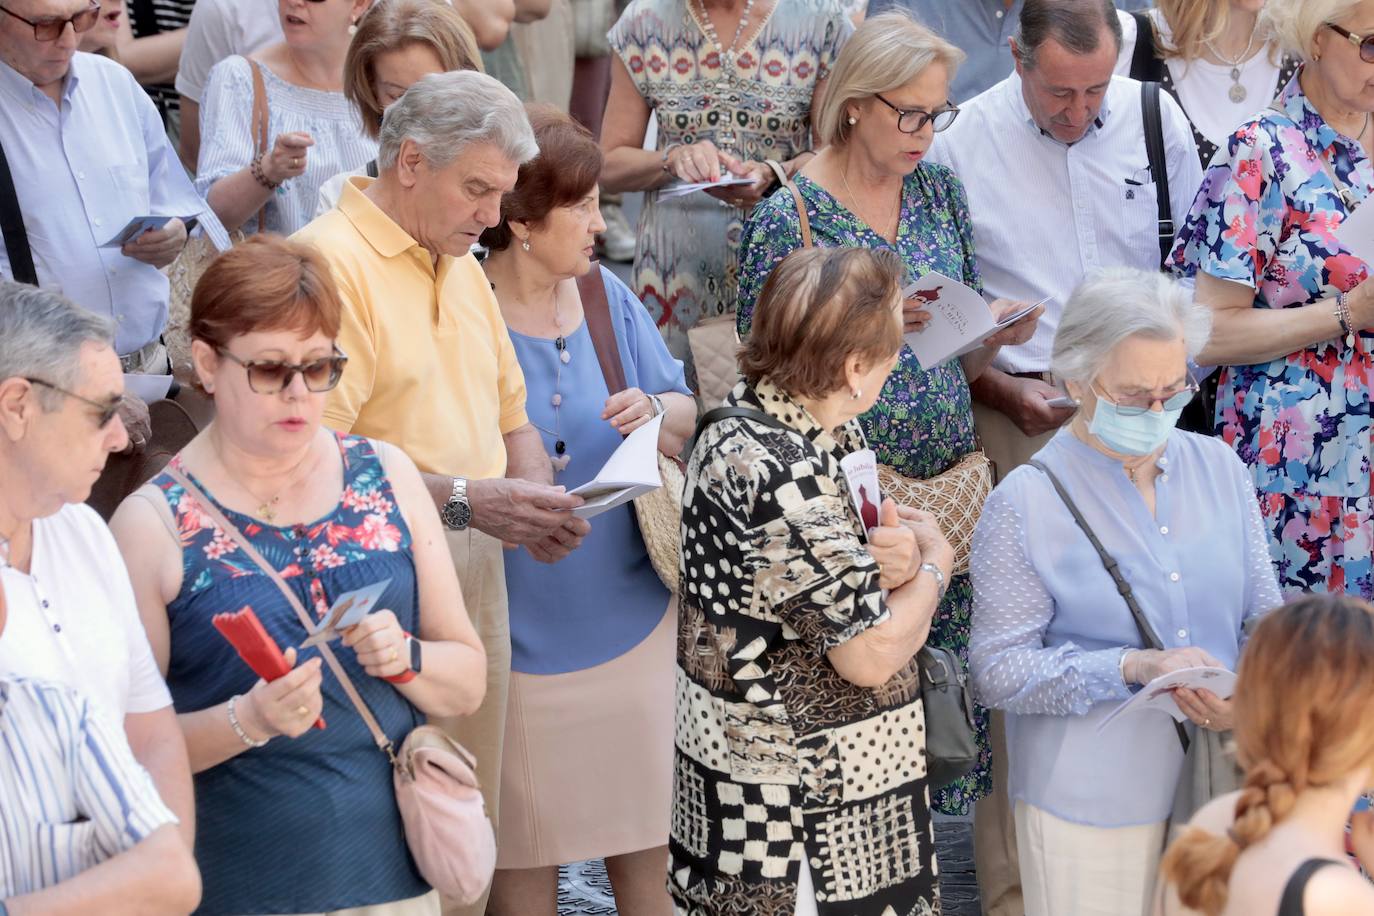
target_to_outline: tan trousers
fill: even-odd
[[[1043,810],[1018,801],[1015,806],[1015,823],[1020,851],[1021,873],[1024,879],[1026,916],[1144,916],[1150,905],[1165,839],[1167,822],[1133,827],[1105,828],[1076,824],[1056,817]]]
[[[467,717],[431,720],[477,757],[477,773],[487,810],[495,828],[499,825],[499,790],[511,657],[507,593],[501,544],[497,539],[471,528],[465,531],[447,533],[448,544],[459,580],[467,612],[483,644],[487,658],[487,681],[485,697],[478,711]],[[485,892],[473,905],[462,907],[447,899],[443,901],[442,916],[483,916],[488,896]]]
[[[316,914],[298,914],[298,916],[438,916],[440,909],[439,894],[432,891],[424,896],[383,904],[345,909]]]
[[[1022,916],[1025,912],[1018,859],[1016,830],[1008,793],[1007,760],[1004,713],[993,710],[990,717],[990,737],[992,745],[992,793],[976,803],[974,813],[974,848],[976,873],[984,916]],[[1020,465],[1025,464],[1054,435],[1054,431],[1033,437],[1027,437],[1011,419],[991,407],[975,402],[973,406],[976,427],[983,449],[995,466],[998,480]]]

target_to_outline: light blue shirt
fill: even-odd
[[[79,694],[67,687],[38,680],[0,677],[0,899],[32,893],[61,883],[136,845],[159,827],[178,822],[160,798],[148,773],[135,761],[122,732],[114,732]]]
[[[1042,372],[1048,370],[1053,339],[1064,306],[1075,287],[1096,267],[1123,266],[1159,270],[1157,189],[1148,169],[1139,81],[1113,76],[1097,120],[1079,141],[1069,146],[1041,133],[1025,102],[1020,78],[1014,74],[966,104],[952,127],[937,135],[927,159],[948,166],[964,184],[972,219],[979,272],[988,296],[1031,302],[1051,297],[1029,343],[1000,349],[993,365],[1006,372]],[[1182,225],[1203,177],[1189,121],[1175,101],[1165,92],[1160,98],[1171,207],[1177,227]]]
[[[102,56],[76,53],[62,89],[60,108],[28,79],[0,61],[0,139],[11,170],[40,286],[57,290],[82,307],[116,321],[115,349],[121,356],[132,353],[161,336],[168,317],[169,283],[161,270],[121,254],[119,248],[100,248],[134,217],[146,215],[197,216],[220,248],[229,246],[227,236],[204,200],[197,194],[169,142],[156,107],[126,68]],[[0,276],[14,277],[8,256],[0,244]]]
[[[976,695],[984,705],[1006,711],[1010,796],[1067,821],[1106,828],[1152,824],[1168,818],[1184,757],[1170,717],[1147,712],[1098,732],[1098,723],[1132,694],[1121,678],[1120,663],[1127,648],[1143,648],[1132,615],[1097,554],[1043,473],[1027,464],[1011,472],[989,497],[975,532],[971,562],[975,599],[970,648],[970,669]],[[1080,440],[1066,426],[1035,456],[1057,475],[1129,583],[1144,613],[1166,648],[1200,646],[1233,671],[1239,658],[1243,623],[1282,604],[1251,479],[1235,453],[1219,439],[1174,431],[1159,462],[1154,517],[1120,464]]]

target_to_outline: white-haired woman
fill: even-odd
[[[862,247],[893,250],[899,256],[910,279],[935,271],[980,289],[971,221],[962,182],[945,166],[921,161],[937,133],[954,121],[958,109],[948,102],[949,84],[965,55],[902,11],[878,15],[860,24],[836,63],[817,117],[824,150],[802,168],[796,182],[807,207],[813,243],[821,247]],[[977,447],[968,382],[984,369],[1001,343],[1025,342],[1034,328],[1034,320],[1024,322],[974,353],[938,366],[921,366],[910,347],[905,346],[875,405],[859,419],[879,461],[911,477],[926,479],[949,469]],[[799,215],[791,192],[781,188],[755,210],[746,226],[741,253],[738,323],[741,336],[749,336],[760,291],[775,265],[802,244]],[[982,757],[975,770],[933,793],[932,806],[946,814],[964,814],[991,789],[991,752],[984,709],[976,714]],[[966,575],[953,578],[932,629],[931,643],[966,654],[973,595]],[[908,302],[907,331],[921,327],[930,315]]]
[[[1222,436],[1249,466],[1285,591],[1343,591],[1368,598],[1374,595],[1374,510],[1371,500],[1371,460],[1374,456],[1374,431],[1369,408],[1374,372],[1369,355],[1374,342],[1374,287],[1367,264],[1341,239],[1343,223],[1374,191],[1374,0],[1270,0],[1264,14],[1285,48],[1306,58],[1303,67],[1271,107],[1238,128],[1209,170],[1172,255],[1173,266],[1195,278],[1198,298],[1212,306],[1216,331],[1201,360],[1222,367],[1215,421]]]
[[[1197,390],[1187,366],[1208,338],[1209,315],[1183,288],[1162,275],[1121,268],[1085,280],[1068,301],[1052,347],[1052,370],[1079,404],[1077,415],[1026,465],[1008,474],[989,499],[975,533],[972,561],[975,601],[970,666],[976,693],[985,705],[1007,712],[1010,782],[1027,916],[1142,913],[1151,891],[1185,755],[1171,718],[1151,713],[1099,730],[1102,720],[1137,687],[1173,670],[1206,664],[1235,670],[1245,622],[1281,603],[1249,477],[1235,455],[1219,440],[1173,429],[1180,412]],[[1148,649],[1123,595],[1055,485],[1056,478],[1121,571],[1162,649]],[[1202,690],[1176,692],[1177,704],[1199,728],[1220,732],[1231,728],[1230,703]]]

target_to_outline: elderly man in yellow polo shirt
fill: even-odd
[[[338,344],[350,360],[326,407],[325,421],[337,429],[397,444],[417,463],[442,514],[467,607],[483,640],[488,658],[487,694],[479,712],[445,726],[478,758],[478,773],[491,817],[496,821],[510,651],[502,546],[522,546],[542,561],[555,562],[577,546],[590,527],[568,511],[582,502],[552,484],[551,461],[525,411],[526,386],[495,297],[470,249],[484,228],[499,223],[501,196],[514,187],[519,165],[537,155],[537,145],[520,101],[496,80],[474,71],[425,76],[387,110],[381,130],[378,179],[350,178],[337,207],[300,230],[294,238],[316,245],[329,262],[345,307]],[[481,914],[485,900],[464,911]]]

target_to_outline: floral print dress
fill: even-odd
[[[1374,384],[1374,331],[1359,331],[1351,347],[1342,335],[1263,364],[1224,367],[1218,390],[1216,425],[1252,471],[1282,588],[1289,593],[1309,591],[1343,592],[1374,599],[1374,508],[1371,504],[1371,388]],[[1335,233],[1351,211],[1336,188],[1344,185],[1358,207],[1374,193],[1374,166],[1358,142],[1328,126],[1301,89],[1301,70],[1276,100],[1283,113],[1271,109],[1239,128],[1210,168],[1172,255],[1172,266],[1189,277],[1199,272],[1255,288],[1255,309],[1301,307],[1355,288],[1369,276],[1366,264],[1337,241]]]
[[[892,245],[816,183],[801,175],[796,182],[805,201],[815,246],[889,248],[901,256],[913,279],[935,270],[979,290],[983,289],[974,256],[972,228],[963,184],[943,165],[922,162],[905,180],[896,243]],[[858,419],[878,461],[911,478],[928,479],[948,469],[977,447],[968,382],[958,359],[928,370],[922,368],[911,349],[905,345],[875,407]],[[740,269],[738,323],[741,337],[748,336],[757,298],[771,270],[783,257],[802,245],[799,220],[791,193],[782,188],[757,207],[746,226]],[[980,752],[979,764],[968,774],[932,793],[934,808],[946,814],[969,814],[973,802],[991,792],[991,753],[986,710],[978,706],[975,713]],[[966,665],[974,597],[968,575],[954,576],[931,629],[931,643],[957,652]]]

